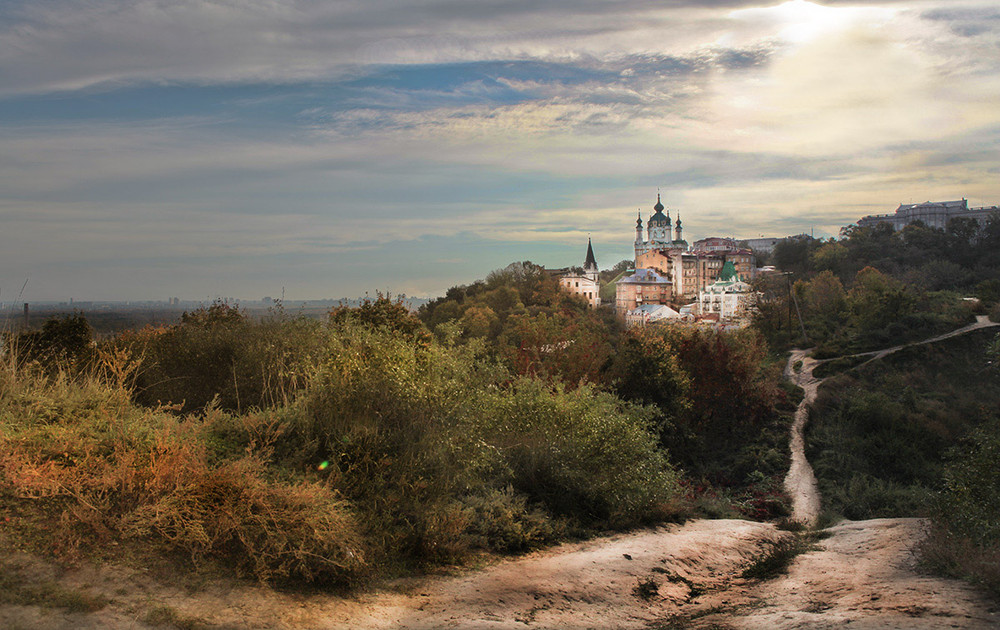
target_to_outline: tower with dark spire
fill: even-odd
[[[683,240],[682,226],[679,211],[677,215],[676,223],[672,223],[669,210],[664,207],[661,195],[658,191],[656,203],[653,207],[653,211],[646,223],[646,238],[643,238],[643,231],[641,211],[638,216],[636,224],[636,235],[634,246],[636,259],[650,251],[685,251],[689,248],[687,242]]]
[[[599,273],[599,269],[594,254],[590,237],[588,240],[588,245],[584,267],[584,275],[596,282]]]

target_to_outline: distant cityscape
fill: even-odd
[[[608,283],[614,285],[614,309],[631,326],[667,320],[741,327],[747,325],[757,296],[750,284],[760,273],[778,273],[773,267],[757,268],[757,256],[772,252],[780,241],[791,239],[812,239],[808,234],[740,240],[726,237],[707,237],[690,244],[683,238],[683,228],[679,211],[674,223],[659,194],[644,233],[641,209],[636,220],[634,247],[634,266],[631,273],[624,271]],[[957,201],[929,202],[901,205],[892,213],[864,216],[857,223],[840,230],[843,238],[853,228],[889,224],[896,232],[917,221],[936,229],[947,229],[954,221],[967,222],[969,230],[983,230],[990,218],[1000,212],[999,206],[969,207],[967,199]],[[587,251],[582,271],[567,268],[551,271],[559,280],[562,288],[583,298],[592,308],[610,302],[607,291],[603,291],[592,243],[588,242]]]
[[[752,298],[749,283],[760,273],[767,273],[772,269],[757,267],[757,256],[770,253],[784,239],[811,239],[810,234],[746,239],[712,236],[689,244],[683,237],[683,225],[678,211],[674,222],[659,195],[645,226],[640,209],[636,222],[634,246],[634,269],[602,284],[592,242],[588,242],[584,266],[548,270],[558,278],[562,288],[585,299],[593,307],[609,302],[630,326],[665,319],[718,322],[744,326]],[[39,326],[51,316],[74,312],[84,313],[99,333],[112,333],[126,328],[176,322],[182,312],[194,310],[218,301],[238,306],[251,316],[260,317],[279,308],[290,314],[322,319],[335,306],[358,306],[365,297],[284,301],[266,295],[258,300],[223,297],[194,300],[170,297],[160,300],[80,300],[0,301],[0,326]],[[866,216],[840,230],[843,238],[851,228],[887,224],[897,231],[917,221],[931,228],[944,229],[955,219],[972,221],[982,229],[1000,206],[970,207],[967,199],[899,205],[895,212]],[[402,297],[407,307],[414,311],[433,298]],[[613,297],[601,287],[607,284],[615,285]]]

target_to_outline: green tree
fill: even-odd
[[[8,345],[16,351],[18,356],[29,361],[33,360],[55,367],[81,366],[92,358],[94,342],[92,329],[82,313],[73,313],[61,317],[53,316],[45,322],[41,330],[27,332],[8,338]]]
[[[847,302],[851,315],[852,321],[859,329],[867,331],[883,329],[912,311],[913,301],[899,282],[872,267],[865,267],[856,275],[854,283],[847,296]]]
[[[819,270],[828,270],[839,275],[846,269],[850,258],[850,253],[847,247],[843,244],[839,242],[830,242],[821,246],[810,255],[810,261],[814,269]]]
[[[393,300],[388,294],[378,293],[376,299],[365,298],[358,307],[338,306],[331,310],[329,314],[330,325],[341,326],[351,323],[378,329],[387,329],[424,342],[428,341],[430,336],[422,322],[404,305],[402,295]]]

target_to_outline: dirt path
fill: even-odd
[[[40,605],[22,606],[0,605],[0,628],[27,630],[185,628],[213,629],[260,628],[291,630],[392,630],[546,628],[573,630],[593,628],[646,629],[693,606],[748,591],[750,583],[737,577],[743,568],[779,540],[793,536],[766,523],[732,520],[700,520],[576,543],[571,543],[454,576],[428,577],[399,581],[379,590],[349,598],[320,594],[306,596],[283,593],[265,587],[232,581],[214,582],[191,590],[162,584],[144,572],[111,567],[85,567],[63,572],[27,556],[20,557],[13,573],[26,574],[35,583],[58,583],[58,589],[109,599],[109,605],[96,612],[69,612]]]
[[[948,628],[983,629],[1000,627],[1000,613],[995,605],[964,583],[925,575],[917,569],[916,549],[926,533],[927,522],[921,519],[877,519],[865,521],[846,521],[828,530],[829,538],[818,543],[817,549],[797,557],[787,573],[773,580],[758,584],[739,600],[737,610],[707,615],[687,625],[692,628],[787,629],[891,629],[906,630]]]
[[[785,369],[785,377],[803,389],[804,396],[796,411],[790,433],[791,464],[784,482],[785,488],[792,499],[792,518],[808,526],[814,526],[820,514],[820,498],[813,470],[805,455],[804,428],[808,417],[809,407],[815,400],[821,380],[814,378],[812,372],[818,362],[807,355],[811,350],[796,350],[792,352]]]
[[[896,346],[881,350],[840,357],[836,358],[850,358],[867,356],[872,357],[865,364],[885,357],[906,347],[928,344],[968,333],[969,332],[985,328],[1000,326],[1000,323],[991,322],[987,316],[983,315],[978,315],[975,322],[966,326],[944,334],[920,341]],[[826,359],[818,362],[826,362],[834,359]]]
[[[818,365],[835,359],[818,360],[809,356],[810,350],[793,349],[784,371],[785,378],[803,389],[804,397],[796,411],[790,437],[791,465],[784,482],[786,490],[792,498],[793,510],[792,518],[809,526],[814,526],[820,513],[821,503],[814,473],[805,455],[804,428],[808,418],[808,408],[814,402],[823,379],[813,377],[813,371]],[[989,320],[987,316],[976,316],[976,322],[950,332],[920,341],[884,349],[836,358],[870,357],[864,364],[883,358],[906,347],[927,344],[962,335],[972,331],[1000,325]]]

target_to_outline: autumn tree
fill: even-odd
[[[913,306],[913,298],[908,294],[901,283],[872,267],[866,267],[859,271],[847,296],[847,305],[851,315],[851,320],[860,330],[867,331],[881,329],[898,320],[911,311]]]

